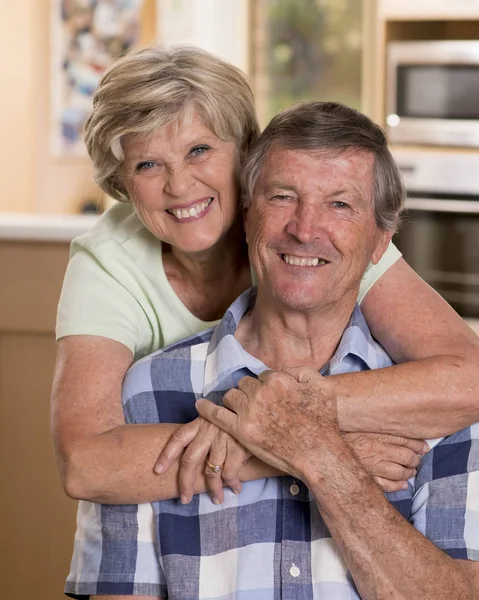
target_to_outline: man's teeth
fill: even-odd
[[[214,199],[210,198],[193,206],[188,209],[168,209],[168,213],[169,212],[174,215],[177,219],[181,220],[182,219],[191,217],[195,217],[202,213],[209,206]]]
[[[317,258],[306,258],[283,254],[283,260],[288,264],[296,266],[316,266],[326,264],[326,260]]]

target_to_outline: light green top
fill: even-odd
[[[205,329],[217,323],[201,321],[188,310],[178,297],[169,282],[163,268],[161,242],[148,231],[138,218],[130,204],[118,203],[105,212],[94,227],[87,233],[73,240],[71,247],[71,257],[66,273],[58,308],[56,334],[57,339],[70,335],[97,335],[120,341],[133,352],[135,360],[169,344]],[[369,267],[362,281],[358,301],[362,299],[370,287],[402,254],[391,244],[379,264]]]

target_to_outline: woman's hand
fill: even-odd
[[[194,487],[198,471],[204,469],[207,484],[212,500],[216,504],[222,503],[224,498],[223,487],[226,483],[237,495],[241,490],[242,485],[239,476],[240,468],[252,455],[232,437],[202,417],[199,417],[193,421],[179,428],[172,436],[161,453],[155,465],[155,472],[162,473],[169,469],[172,464],[176,459],[180,458],[180,468],[178,478],[178,482],[182,503],[189,503],[194,493]],[[223,467],[216,471],[210,465]]]
[[[416,468],[419,464],[421,458],[429,449],[424,440],[412,439],[395,435],[368,433],[346,433],[341,435],[354,452],[364,467],[384,492],[394,492],[407,488],[407,480],[416,474]]]

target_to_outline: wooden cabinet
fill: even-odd
[[[479,18],[479,0],[379,0],[378,9],[380,16],[387,19],[401,19],[405,20],[418,19],[475,19]]]
[[[62,600],[63,596],[63,583],[68,572],[72,549],[76,508],[76,503],[65,496],[57,474],[50,435],[49,403],[55,355],[54,327],[56,307],[68,256],[69,245],[65,243],[0,241],[0,445],[1,577],[1,599],[10,600]]]

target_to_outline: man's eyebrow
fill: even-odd
[[[291,184],[287,184],[278,180],[274,181],[274,180],[269,182],[263,186],[263,191],[267,192],[271,190],[281,188],[279,189],[297,192],[297,188],[295,185]]]

